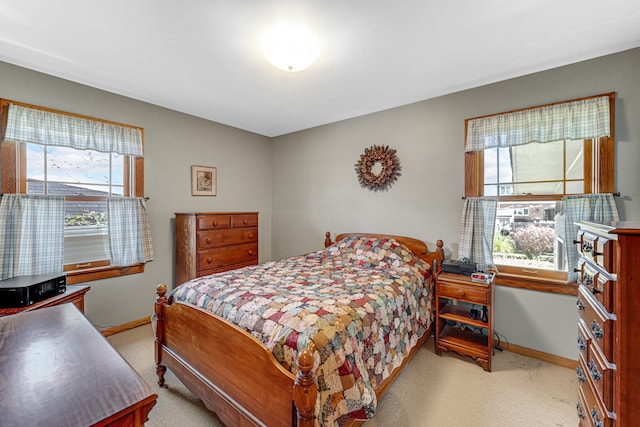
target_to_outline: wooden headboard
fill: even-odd
[[[368,233],[344,233],[336,236],[336,242],[349,237],[356,237],[360,236],[365,237],[388,238],[395,240],[407,247],[419,257],[432,266],[434,261],[438,261],[439,265],[443,261],[444,257],[443,240],[436,240],[436,250],[430,253],[426,244],[426,243],[418,239],[409,237],[384,234]],[[325,232],[325,247],[326,247],[334,243],[331,239],[331,232]]]

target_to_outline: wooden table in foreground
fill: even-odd
[[[157,396],[150,387],[110,345],[77,308],[74,304],[64,304],[0,318],[0,425],[29,427],[34,426],[142,426],[147,421],[149,412],[155,404]]]

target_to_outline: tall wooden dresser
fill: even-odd
[[[198,212],[194,213],[175,213],[176,286],[186,281],[198,277],[251,265],[258,264],[258,212]]]
[[[601,224],[590,222],[581,222],[576,242],[581,256],[578,266],[579,273],[577,306],[579,313],[577,345],[579,349],[579,361],[577,376],[580,383],[579,399],[576,405],[580,426],[603,427],[637,426],[640,421],[640,303],[640,223],[620,222]]]

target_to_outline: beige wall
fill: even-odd
[[[464,180],[463,148],[464,120],[468,118],[603,93],[616,92],[616,190],[622,193],[618,205],[622,218],[640,220],[640,128],[640,48],[617,54],[457,93],[349,120],[275,138],[272,151],[273,253],[276,259],[319,248],[325,229],[335,233],[361,231],[411,235],[432,243],[437,239],[444,239],[448,255],[456,256]],[[513,343],[566,357],[576,358],[575,342],[576,298],[502,287],[497,287],[496,329]],[[359,187],[354,167],[365,148],[372,145],[387,145],[397,150],[402,166],[402,175],[389,192],[376,193]]]
[[[259,254],[262,261],[271,259],[271,229],[270,140],[264,137],[141,102],[0,62],[0,97],[139,126],[145,128],[145,195],[151,198],[148,203],[156,259],[145,267],[145,273],[89,283],[92,289],[86,296],[86,315],[96,326],[103,327],[117,326],[152,314],[156,285],[163,282],[173,287],[174,269],[174,239],[173,222],[174,212],[203,211],[260,211]],[[218,175],[217,197],[192,197],[190,193],[190,165],[216,166]]]

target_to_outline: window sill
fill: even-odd
[[[578,287],[577,283],[567,283],[563,280],[552,278],[544,278],[521,275],[509,273],[497,273],[495,281],[497,285],[544,292],[567,295],[574,296],[578,296]]]
[[[66,284],[75,284],[110,278],[133,274],[136,274],[144,272],[144,264],[140,263],[135,265],[123,267],[104,267],[91,269],[70,271],[66,272]]]

